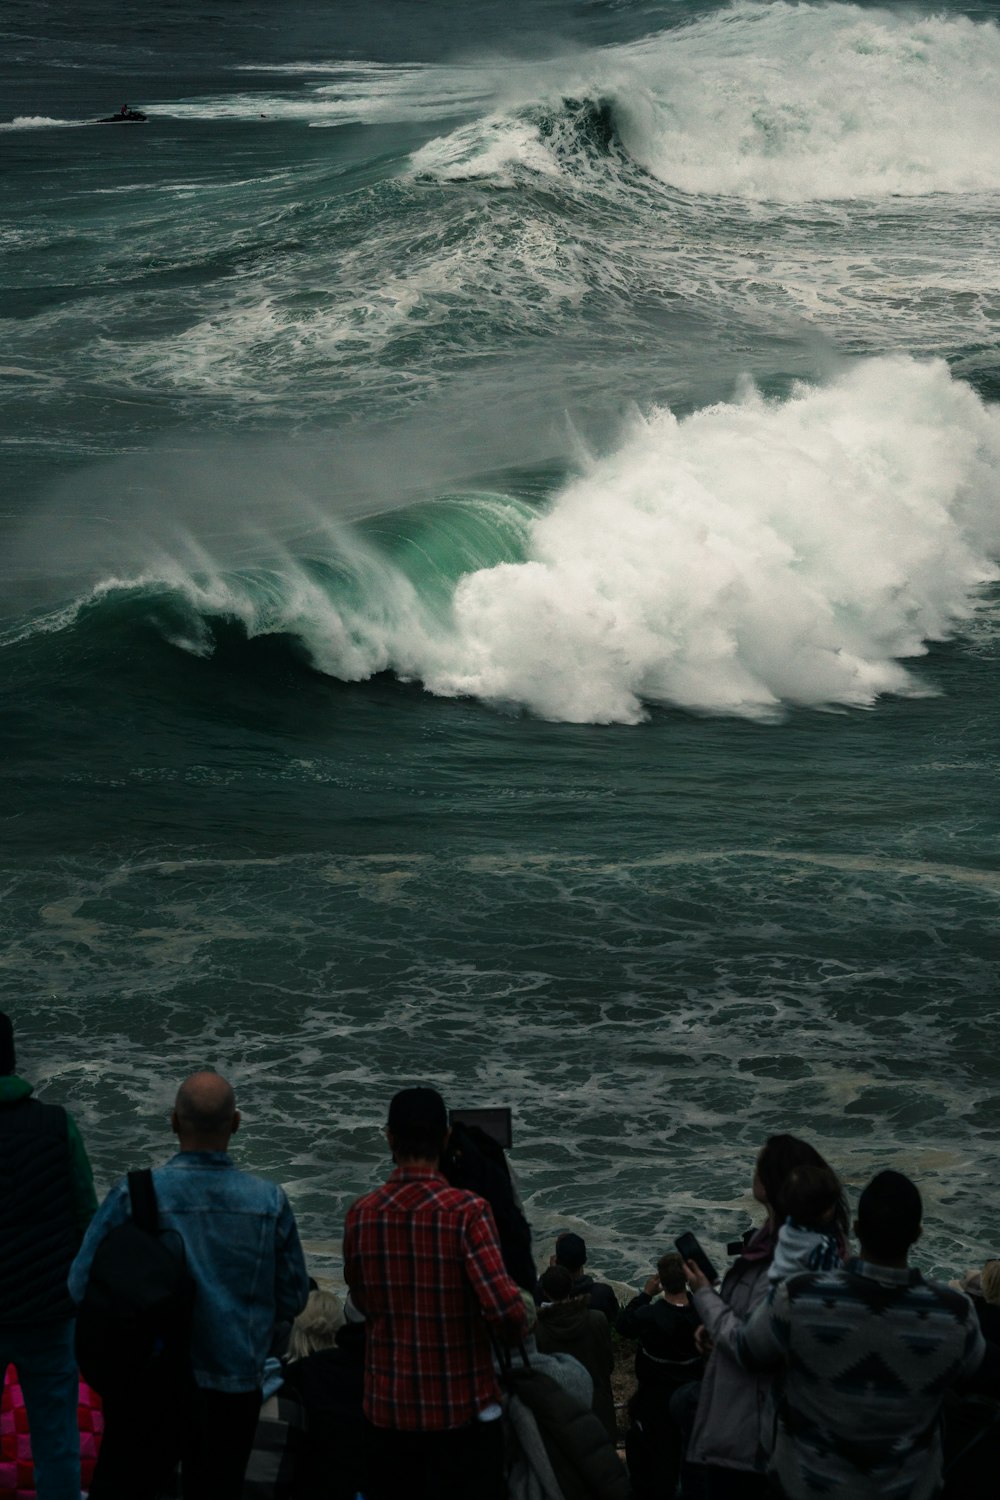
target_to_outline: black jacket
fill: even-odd
[[[68,1271],[79,1246],[69,1159],[67,1115],[62,1108],[27,1098],[0,1107],[0,1324],[21,1325],[69,1319],[76,1312],[67,1288]]]

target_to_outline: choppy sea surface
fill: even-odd
[[[1000,5],[785,4],[785,0],[484,0],[377,3],[7,0],[0,23],[0,462],[0,1002],[18,1024],[22,1071],[78,1115],[101,1186],[168,1149],[167,1110],[180,1077],[208,1063],[234,1078],[245,1117],[238,1159],[286,1183],[317,1269],[335,1273],[344,1207],[386,1171],[380,1123],[395,1088],[430,1080],[455,1104],[512,1106],[514,1163],[542,1254],[564,1226],[586,1235],[595,1267],[632,1280],[688,1227],[714,1252],[749,1223],[752,1156],[767,1133],[787,1128],[814,1141],[856,1191],[887,1164],[912,1173],[927,1200],[923,1265],[952,1273],[1000,1251],[998,996],[1000,640]],[[125,102],[149,114],[144,126],[95,125]]]

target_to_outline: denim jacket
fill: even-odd
[[[188,1266],[197,1285],[192,1337],[192,1366],[197,1385],[225,1392],[249,1391],[261,1387],[275,1321],[291,1319],[304,1307],[308,1294],[308,1277],[295,1221],[282,1187],[236,1168],[226,1152],[184,1150],[152,1172],[162,1228],[176,1230],[184,1242]],[[75,1302],[81,1302],[96,1248],[108,1231],[126,1221],[130,1211],[127,1178],[111,1189],[93,1220],[69,1274],[69,1290]]]

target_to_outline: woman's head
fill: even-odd
[[[754,1196],[768,1208],[771,1220],[777,1224],[783,1223],[788,1214],[784,1190],[787,1179],[796,1168],[807,1166],[830,1170],[823,1157],[808,1143],[789,1134],[778,1134],[768,1138],[757,1159],[754,1181]],[[849,1227],[849,1214],[846,1198],[841,1189],[833,1222],[835,1228],[846,1238]]]
[[[340,1298],[331,1292],[318,1289],[310,1293],[306,1306],[296,1319],[292,1327],[288,1349],[289,1360],[301,1359],[319,1350],[335,1347],[337,1333],[345,1321],[344,1309]]]

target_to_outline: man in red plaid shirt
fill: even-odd
[[[502,1500],[506,1493],[499,1385],[494,1371],[490,1335],[514,1344],[528,1331],[521,1291],[505,1270],[492,1213],[484,1199],[448,1184],[438,1164],[449,1133],[445,1103],[434,1089],[422,1087],[404,1090],[391,1101],[386,1134],[397,1166],[386,1184],[356,1201],[347,1214],[344,1237],[345,1278],[368,1323],[364,1408],[374,1430],[369,1459],[369,1500]]]

